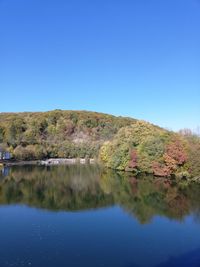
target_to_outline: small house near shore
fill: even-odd
[[[11,156],[10,152],[9,152],[4,149],[0,147],[0,160],[10,160],[11,158]]]

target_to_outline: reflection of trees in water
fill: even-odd
[[[109,206],[115,204],[119,205],[129,213],[133,215],[142,223],[148,223],[155,215],[166,216],[172,219],[183,220],[185,216],[193,212],[197,221],[200,221],[200,199],[199,192],[200,186],[196,185],[192,185],[182,188],[176,185],[172,185],[167,179],[156,179],[150,176],[144,176],[136,179],[125,174],[103,169],[95,165],[93,166],[79,165],[77,166],[60,166],[44,167],[40,166],[24,167],[12,167],[8,176],[0,179],[0,204],[21,203],[36,207],[52,210],[82,210]]]

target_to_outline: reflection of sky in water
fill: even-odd
[[[1,235],[0,244],[0,266],[34,266],[41,267],[46,266],[50,267],[57,266],[122,266],[126,267],[137,266],[156,266],[172,257],[179,257],[184,254],[200,249],[200,225],[194,222],[192,216],[187,217],[182,223],[159,217],[155,217],[151,223],[142,225],[131,216],[127,215],[122,209],[116,206],[105,209],[81,212],[51,212],[29,208],[25,206],[4,206],[0,208],[0,231]]]

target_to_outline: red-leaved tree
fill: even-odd
[[[161,176],[166,177],[164,176],[169,176],[175,172],[178,168],[180,166],[184,164],[187,160],[187,154],[183,143],[179,139],[175,139],[169,143],[166,148],[165,152],[163,156],[163,160],[164,160],[163,164],[157,162],[153,162],[152,167],[153,171],[156,176]]]
[[[177,165],[181,165],[185,163],[187,160],[187,154],[184,147],[183,143],[178,139],[176,139],[173,141],[167,146],[165,156],[166,154],[166,158],[170,158],[175,161]]]
[[[153,162],[152,167],[152,168],[154,175],[162,177],[167,177],[171,175],[171,171],[169,167],[165,165],[158,162]]]

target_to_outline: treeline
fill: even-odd
[[[0,150],[8,150],[15,159],[24,160],[40,159],[56,157],[73,158],[82,158],[86,157],[95,158],[99,158],[107,167],[122,171],[130,171],[136,174],[141,173],[149,173],[158,176],[168,177],[173,175],[180,179],[193,177],[200,178],[200,138],[188,130],[181,131],[179,134],[166,130],[146,122],[129,118],[117,117],[101,113],[81,111],[70,111],[54,110],[56,111],[32,113],[0,113]]]
[[[113,168],[119,170],[124,170],[139,173],[141,172],[153,174],[157,176],[168,177],[173,175],[180,179],[185,178],[193,178],[195,177],[200,180],[200,139],[197,135],[193,135],[190,131],[183,131],[178,134],[173,132],[168,131],[143,121],[138,121],[130,126],[122,127],[112,140],[104,143],[100,150],[100,157],[107,167]]]
[[[40,159],[54,157],[64,157],[68,158],[81,157],[98,157],[99,150],[104,141],[112,139],[119,129],[123,127],[135,122],[135,119],[116,117],[110,115],[93,112],[79,111],[68,111],[54,110],[56,111],[31,113],[0,113],[0,148],[4,150],[9,150],[15,159],[23,160]]]

